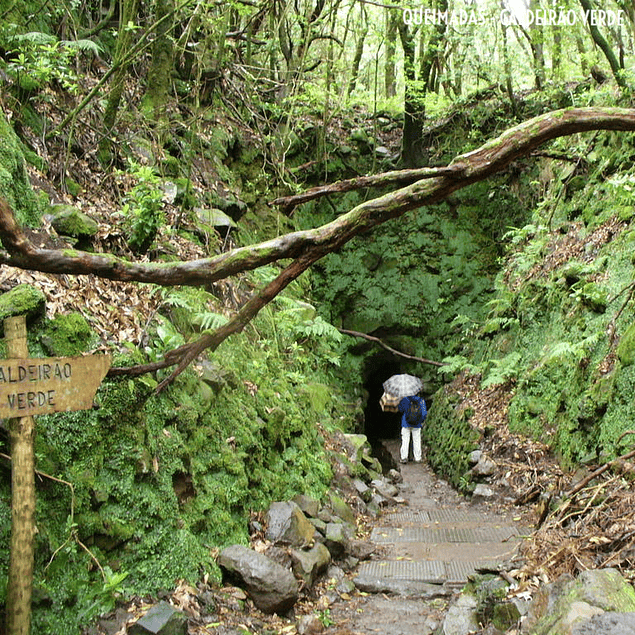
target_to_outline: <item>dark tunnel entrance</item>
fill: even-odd
[[[382,464],[384,471],[397,467],[397,457],[390,454],[384,442],[388,440],[396,440],[400,438],[401,424],[401,414],[381,411],[380,400],[384,392],[382,383],[395,374],[406,373],[417,374],[410,369],[406,369],[395,357],[389,353],[380,352],[367,359],[364,376],[364,384],[368,397],[364,412],[364,432],[371,446],[373,455],[378,458]],[[426,398],[426,405],[430,408],[430,401]]]
[[[364,412],[364,423],[365,433],[374,449],[382,439],[388,439],[397,438],[400,433],[400,417],[399,413],[383,412],[379,402],[384,391],[382,385],[390,376],[404,372],[399,362],[395,360],[395,355],[379,353],[367,359],[365,377],[365,387],[368,393],[368,398]]]

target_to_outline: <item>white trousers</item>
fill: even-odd
[[[421,428],[407,427],[401,427],[401,440],[402,440],[400,452],[400,457],[402,461],[408,460],[409,451],[410,437],[412,436],[414,459],[420,462],[422,458],[421,437]]]

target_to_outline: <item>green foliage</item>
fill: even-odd
[[[97,55],[100,51],[100,47],[90,40],[64,41],[46,33],[38,32],[16,33],[17,25],[5,25],[1,37],[8,41],[12,58],[7,67],[7,71],[20,87],[28,90],[39,89],[53,81],[59,82],[63,89],[74,93],[78,87],[78,79],[73,63],[80,54]]]
[[[40,222],[40,205],[31,188],[28,174],[26,170],[23,150],[17,136],[5,117],[1,115],[0,120],[0,193],[8,202],[15,214],[18,221],[30,227],[38,226]]]
[[[219,370],[217,379],[188,369],[166,392],[157,397],[152,391],[161,376],[104,381],[97,395],[98,409],[39,417],[36,452],[39,468],[72,484],[72,489],[57,481],[38,488],[36,564],[36,589],[33,624],[38,633],[79,633],[96,615],[111,610],[116,600],[171,589],[178,578],[196,581],[203,572],[218,580],[219,572],[209,549],[235,543],[247,544],[248,511],[265,509],[271,501],[289,499],[301,492],[322,499],[333,477],[320,429],[351,427],[358,411],[343,405],[350,397],[343,385],[336,387],[330,368],[336,369],[342,335],[303,300],[309,281],[291,284],[269,315],[264,310],[245,337],[224,344],[210,356],[209,363]],[[152,359],[211,323],[219,302],[204,289],[173,289],[162,291],[163,301],[148,330],[149,342],[145,353]],[[56,318],[38,335],[41,341],[57,336],[54,345],[72,353],[88,344],[90,331],[80,314]],[[8,481],[0,481],[0,519],[9,512]],[[117,364],[139,363],[143,355],[132,348],[129,358],[116,359]],[[275,266],[254,276],[259,285],[277,274]],[[0,579],[6,579],[7,548],[0,549]],[[0,602],[6,591],[0,584]]]
[[[471,427],[465,413],[457,416],[455,405],[457,398],[447,386],[435,393],[434,401],[422,430],[422,439],[428,447],[428,460],[434,471],[442,475],[458,489],[465,492],[469,491],[472,487],[468,459],[470,452],[478,447],[479,433]]]
[[[160,187],[161,180],[150,166],[143,166],[132,162],[130,166],[130,172],[137,184],[127,193],[121,212],[124,217],[128,235],[128,245],[137,254],[145,254],[152,244],[161,225],[164,221],[163,206],[163,193]]]
[[[635,363],[635,323],[632,323],[621,337],[617,350],[617,355],[620,361],[623,366],[629,366]]]
[[[491,366],[487,374],[481,382],[481,388],[485,389],[491,386],[505,384],[517,378],[521,368],[520,364],[522,357],[520,353],[514,351],[500,359],[495,359],[491,360]]]

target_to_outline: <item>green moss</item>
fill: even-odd
[[[469,475],[469,454],[478,447],[480,435],[470,424],[466,416],[458,414],[455,407],[455,400],[454,395],[449,387],[444,387],[434,395],[434,401],[422,430],[422,439],[428,447],[428,461],[435,471],[443,475],[449,482],[462,491],[469,491],[472,487]]]
[[[43,316],[45,309],[46,298],[41,290],[29,284],[20,284],[0,296],[0,328],[4,328],[1,324],[5,318],[21,315],[25,315],[28,321],[32,321]]]
[[[77,355],[88,350],[95,339],[95,335],[85,318],[80,313],[73,313],[68,315],[59,315],[47,323],[41,335],[42,344],[49,355],[59,357]]]
[[[50,206],[50,212],[53,216],[51,223],[55,230],[60,234],[77,238],[94,236],[98,230],[98,225],[96,221],[84,214],[78,209],[71,205],[64,205],[63,204]]]
[[[31,188],[29,179],[25,167],[25,163],[18,138],[4,116],[0,116],[0,196],[4,197],[13,211],[19,223],[33,227],[40,223],[40,211],[38,207],[37,200]]]
[[[623,366],[629,366],[635,362],[635,321],[627,329],[620,339],[617,349],[617,354],[619,359]]]

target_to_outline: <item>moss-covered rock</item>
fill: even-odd
[[[621,338],[617,350],[618,357],[623,366],[629,366],[635,362],[635,321],[628,328]]]
[[[626,612],[635,612],[635,591],[616,569],[603,569],[584,571],[576,580],[564,577],[549,585],[540,588],[534,597],[523,631],[531,635],[566,635],[571,632],[581,610],[590,607],[595,608],[597,614],[605,611]]]
[[[95,336],[86,319],[80,313],[73,313],[69,315],[58,315],[46,325],[40,339],[45,350],[49,355],[59,357],[76,355],[88,350]]]
[[[52,217],[51,224],[58,234],[78,238],[88,238],[94,236],[98,230],[98,225],[96,221],[80,211],[75,206],[61,204],[51,206],[50,211]]]
[[[30,182],[25,167],[25,162],[19,140],[14,131],[7,121],[4,116],[0,116],[0,196],[6,199],[20,223],[30,226],[37,226],[40,221],[40,213],[37,200],[31,188]]]
[[[3,329],[2,322],[5,318],[21,315],[25,315],[28,321],[32,321],[43,316],[45,309],[46,297],[40,289],[28,284],[20,284],[0,296],[0,329]]]

